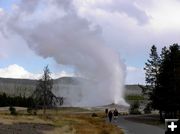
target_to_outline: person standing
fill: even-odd
[[[118,119],[118,114],[119,114],[117,109],[115,109],[113,113],[114,114],[114,118],[115,120]]]
[[[110,110],[108,114],[109,120],[110,123],[112,120],[112,118],[113,114],[111,110]]]

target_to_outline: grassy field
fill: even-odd
[[[92,117],[92,114],[94,111],[84,109],[80,108],[63,108],[51,110],[48,110],[46,116],[42,116],[42,111],[38,111],[37,115],[31,115],[27,114],[26,110],[22,108],[18,109],[18,115],[14,116],[10,115],[6,107],[5,109],[1,109],[0,112],[0,134],[5,134],[3,133],[10,134],[123,134],[122,130],[119,128],[105,121],[105,117],[104,113],[100,111],[98,113],[96,110],[97,117]]]
[[[142,95],[128,95],[124,97],[126,98],[124,99],[128,100],[132,100],[136,101],[145,100],[146,98]]]

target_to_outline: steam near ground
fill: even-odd
[[[121,104],[125,105],[126,104],[123,98],[124,82],[125,75],[124,70],[124,65],[120,62],[119,54],[110,48],[109,49],[103,41],[101,34],[101,28],[98,26],[79,16],[75,7],[72,0],[22,0],[18,5],[14,5],[13,11],[4,15],[4,19],[5,18],[1,24],[1,29],[6,36],[14,35],[19,36],[26,41],[28,46],[37,54],[45,58],[51,57],[59,64],[70,66],[75,69],[75,76],[81,77],[87,80],[85,82],[81,82],[77,87],[73,87],[67,92],[62,92],[59,89],[59,96],[63,96],[69,100],[69,104],[76,106],[93,106],[104,105],[112,103]]]

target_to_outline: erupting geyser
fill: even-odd
[[[71,0],[31,0],[27,1],[23,1],[14,9],[13,14],[7,17],[6,22],[8,29],[21,36],[34,51],[39,55],[45,58],[52,57],[57,63],[73,67],[75,70],[75,76],[81,77],[86,80],[86,81],[79,84],[78,89],[72,87],[72,90],[69,90],[69,93],[62,93],[60,88],[59,91],[59,95],[64,97],[70,100],[70,104],[74,106],[93,106],[104,105],[113,103],[120,104],[126,104],[123,98],[124,81],[125,75],[124,70],[124,65],[120,61],[119,55],[113,50],[105,45],[101,36],[101,29],[83,18],[78,16],[77,12],[72,3]]]

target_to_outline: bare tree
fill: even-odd
[[[46,114],[46,110],[47,108],[51,108],[55,106],[56,106],[57,103],[60,103],[61,106],[63,102],[62,99],[62,97],[57,97],[53,94],[52,90],[53,86],[53,80],[50,75],[51,75],[50,71],[48,66],[47,65],[44,69],[44,72],[42,77],[38,82],[36,86],[36,89],[33,94],[33,97],[36,101],[36,105],[39,106],[43,107],[43,112],[44,116]]]

